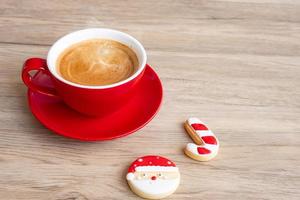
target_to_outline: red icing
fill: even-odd
[[[197,150],[199,154],[209,154],[211,151],[210,150],[203,147],[198,147]]]
[[[204,142],[208,144],[212,144],[215,145],[217,144],[217,141],[215,137],[213,136],[205,136],[201,137]]]
[[[195,130],[208,130],[208,128],[203,124],[191,124],[191,125],[194,129]]]
[[[152,176],[151,179],[152,180],[156,180],[158,178],[156,176]]]
[[[135,168],[141,166],[153,166],[176,167],[175,163],[174,163],[170,160],[166,158],[160,156],[151,155],[147,156],[141,157],[135,160],[131,165],[128,170],[128,172],[135,172]]]

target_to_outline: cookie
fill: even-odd
[[[139,196],[143,198],[154,199],[160,199],[168,196],[175,192],[175,191],[179,185],[180,181],[180,175],[179,170],[173,162],[166,158],[160,156],[150,155],[148,156],[140,157],[133,162],[129,168],[126,177],[128,183],[132,191]]]
[[[184,126],[187,132],[194,142],[195,143],[191,143],[187,144],[184,150],[185,154],[191,158],[196,160],[199,161],[206,161],[210,160],[215,157],[218,153],[219,147],[219,142],[218,140],[211,130],[207,128],[207,126],[197,118],[190,118],[185,122]]]

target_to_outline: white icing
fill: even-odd
[[[208,149],[213,152],[213,151],[217,151],[219,147],[218,142],[217,145],[209,144],[205,144],[204,147]]]
[[[197,146],[198,148],[199,146],[193,143],[188,143],[186,147],[187,150],[194,154],[198,155],[199,154],[197,150]]]
[[[144,159],[140,158],[139,157],[138,162],[142,162],[143,160]]]
[[[139,166],[134,169],[137,171],[178,171],[178,168],[177,167],[169,166]]]
[[[129,173],[126,175],[126,179],[129,180],[133,180],[135,176],[134,177],[134,173]]]
[[[188,119],[188,123],[189,125],[194,124],[205,124],[197,118],[192,117]]]
[[[159,179],[153,180],[130,180],[130,182],[134,188],[148,195],[158,195],[165,194],[169,193],[173,191],[178,187],[180,180],[179,176],[178,178],[169,180],[164,179],[164,180]]]
[[[196,133],[199,137],[210,136],[215,136],[211,130],[197,130]]]

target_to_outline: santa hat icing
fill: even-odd
[[[174,171],[178,171],[178,169],[174,163],[168,159],[160,156],[156,156],[150,155],[151,156],[147,156],[141,157],[135,160],[131,165],[128,170],[128,172],[127,177],[126,175],[127,180],[131,180],[134,178],[134,174],[133,173],[137,171],[137,172],[144,171],[149,171],[154,172],[152,171],[162,172],[166,172],[166,171],[170,172]]]

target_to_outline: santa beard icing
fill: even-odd
[[[140,158],[133,162],[128,171],[129,172],[126,177],[129,185],[133,192],[144,198],[155,199],[163,198],[173,193],[177,188],[180,182],[180,174],[178,169],[173,162],[165,158],[158,156],[146,156],[141,158]]]
[[[136,190],[146,195],[153,196],[168,195],[173,193],[177,188],[179,184],[180,180],[178,177],[177,179],[169,180],[157,180],[159,179],[153,180],[131,180],[130,182],[130,186],[134,188],[134,190]]]

